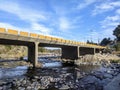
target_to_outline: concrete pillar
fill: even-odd
[[[73,46],[66,46],[62,47],[62,57],[61,58],[65,59],[69,59],[73,60],[78,59],[78,47],[76,46],[77,47]]]
[[[100,49],[95,49],[95,53],[100,53]]]
[[[38,42],[33,42],[35,43],[31,43],[28,47],[28,61],[30,61],[33,65],[33,67],[36,67],[38,63]]]

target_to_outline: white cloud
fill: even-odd
[[[52,31],[52,29],[50,28],[48,28],[41,24],[34,22],[33,22],[31,26],[31,29],[34,30],[38,31],[42,34],[49,35]]]
[[[118,15],[114,15],[116,16],[108,16],[102,21],[100,23],[103,29],[104,28],[114,27],[118,25],[120,20],[120,16]]]
[[[8,23],[6,23],[0,22],[0,27],[3,28],[16,30],[22,31],[26,31],[28,30],[24,28],[20,28],[15,26]]]
[[[68,19],[64,17],[60,17],[59,20],[59,27],[61,31],[62,29],[62,31],[70,29],[71,25]]]
[[[18,3],[10,2],[6,1],[2,1],[0,4],[0,10],[8,12],[16,15],[23,20],[36,21],[40,20],[44,20],[47,18],[43,15],[44,14],[39,12],[41,11],[37,11],[35,10],[29,9],[25,7],[20,6]]]
[[[112,2],[110,1],[106,1],[108,2],[104,2],[99,5],[96,6],[92,13],[92,15],[95,15],[100,14],[104,12],[113,10],[117,7],[120,7],[120,1],[116,1]]]
[[[111,37],[113,39],[114,38],[113,33],[113,29],[114,31],[115,27],[111,27],[106,29],[105,29],[101,32],[102,34],[100,35],[103,35],[103,39],[105,37]]]
[[[116,13],[120,15],[120,9],[118,9],[117,8]]]
[[[98,1],[99,0],[84,0],[84,2],[79,4],[77,7],[77,9],[81,9],[85,8],[90,5]]]

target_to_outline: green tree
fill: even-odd
[[[45,52],[47,50],[43,47],[39,47],[38,50],[40,52]]]
[[[92,44],[97,45],[97,43],[95,43],[91,41],[91,42],[88,40],[87,39],[87,44]]]
[[[120,41],[120,25],[118,25],[113,32],[113,35],[115,35],[117,39],[117,41]]]
[[[114,45],[114,47],[116,51],[120,51],[120,43],[116,43],[118,44]]]
[[[111,43],[113,41],[109,38],[105,38],[101,41],[100,45],[105,46]]]

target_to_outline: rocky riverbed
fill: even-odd
[[[22,75],[18,75],[11,77],[7,78],[1,77],[0,82],[0,90],[39,90],[43,89],[56,90],[60,89],[61,90],[69,89],[72,90],[103,90],[103,87],[109,83],[112,79],[120,73],[120,65],[112,63],[108,66],[104,65],[102,66],[86,65],[82,65],[78,67],[79,66],[67,67],[61,67],[43,68],[37,68],[35,69],[27,67],[26,69],[22,68],[22,69],[23,70],[19,69],[21,72],[19,73],[23,73]],[[14,74],[16,70],[15,68],[15,70],[15,71],[13,70]],[[3,72],[1,73],[5,72],[3,68]],[[9,71],[11,70],[10,68]],[[25,72],[22,72],[23,71]]]
[[[42,64],[43,67],[39,68],[32,68],[32,66],[31,64],[26,62],[27,61],[17,61],[11,60],[7,62],[8,61],[1,61],[0,66],[0,90],[39,90],[43,89],[52,90],[93,90],[103,90],[104,86],[105,86],[112,81],[113,78],[117,76],[120,72],[120,64],[116,63],[111,63],[110,60],[112,60],[114,58],[119,59],[119,57],[114,55],[113,56],[109,55],[103,55],[101,58],[101,54],[96,54],[98,55],[92,56],[89,55],[82,57],[81,62],[79,59],[79,63],[77,60],[77,67],[76,65],[72,66],[66,65],[64,63],[64,66],[60,60],[57,60],[59,61],[48,59],[50,58],[39,58],[40,65]],[[109,56],[109,60],[104,59]]]

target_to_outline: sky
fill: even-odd
[[[120,0],[0,0],[0,27],[18,30],[21,31],[25,31],[40,34],[58,37],[66,39],[71,40],[86,42],[87,40],[95,42],[101,41],[105,37],[113,39],[116,38],[112,35],[113,31],[117,26],[120,22]]]

